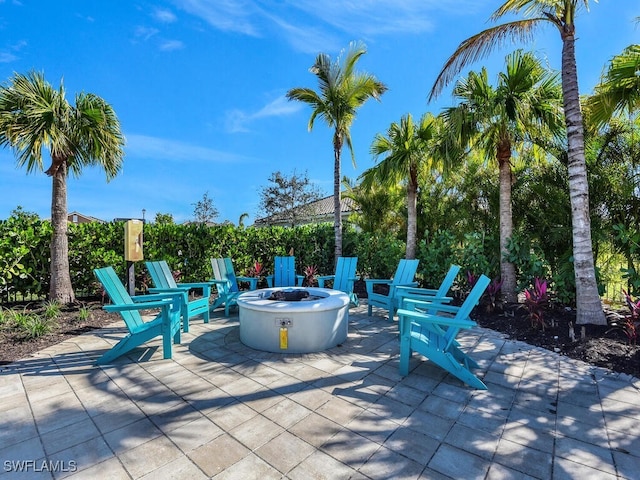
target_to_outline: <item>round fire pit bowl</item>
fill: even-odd
[[[322,288],[286,287],[288,288],[271,288],[247,292],[240,295],[237,300],[239,309],[240,339],[246,346],[259,350],[278,353],[308,353],[326,350],[344,342],[348,334],[348,319],[349,299],[348,295],[340,291]]]

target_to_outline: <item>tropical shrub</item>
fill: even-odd
[[[535,277],[532,288],[528,288],[524,290],[525,300],[524,306],[529,311],[529,318],[531,322],[531,326],[535,328],[545,329],[546,325],[544,314],[549,305],[549,298],[547,289],[548,285],[546,280]]]

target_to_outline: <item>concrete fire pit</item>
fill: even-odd
[[[243,344],[255,349],[279,353],[309,353],[329,349],[345,341],[348,333],[348,320],[349,298],[347,294],[333,289],[292,287],[290,288],[271,288],[243,293],[238,298],[240,330],[240,338]]]

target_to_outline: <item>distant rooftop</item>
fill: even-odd
[[[293,208],[296,213],[295,225],[316,224],[316,223],[333,222],[334,216],[334,196],[332,195],[307,204]],[[291,220],[289,216],[281,214],[277,214],[257,219],[256,219],[253,226],[260,227],[276,225],[283,226],[291,226]],[[358,210],[356,203],[350,198],[341,196],[341,211],[342,219],[345,220],[352,213]]]

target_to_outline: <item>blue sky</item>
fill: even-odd
[[[358,69],[373,74],[390,88],[379,102],[370,99],[360,110],[351,131],[358,168],[353,168],[348,151],[344,151],[342,174],[354,178],[376,163],[368,152],[373,138],[409,112],[416,118],[429,111],[435,114],[452,103],[449,86],[434,103],[427,104],[427,96],[443,64],[461,41],[492,24],[487,21],[502,0],[207,0],[124,1],[86,0],[0,0],[0,81],[5,82],[16,72],[40,71],[55,88],[63,81],[70,102],[81,91],[98,94],[114,107],[127,140],[123,169],[119,176],[107,184],[103,171],[87,168],[79,179],[69,178],[68,209],[102,219],[125,218],[154,218],[156,213],[170,213],[178,223],[192,219],[194,206],[207,192],[220,212],[217,220],[237,223],[241,214],[249,213],[248,225],[258,216],[259,193],[273,171],[307,173],[326,195],[332,194],[333,168],[332,131],[319,120],[308,133],[309,106],[285,100],[285,92],[294,87],[317,87],[316,78],[308,71],[319,51],[334,58],[354,40],[364,41],[369,52],[359,60]],[[640,15],[638,0],[602,0],[578,18],[577,58],[581,94],[590,93],[610,58],[632,43],[640,43],[640,28],[632,20]],[[0,150],[0,218],[7,218],[17,206],[46,218],[50,216],[51,180],[42,173],[29,174],[16,167],[14,155],[8,148]],[[547,26],[530,49],[547,59],[551,68],[559,69],[561,42],[557,31]],[[494,80],[511,48],[497,51],[484,64]]]

